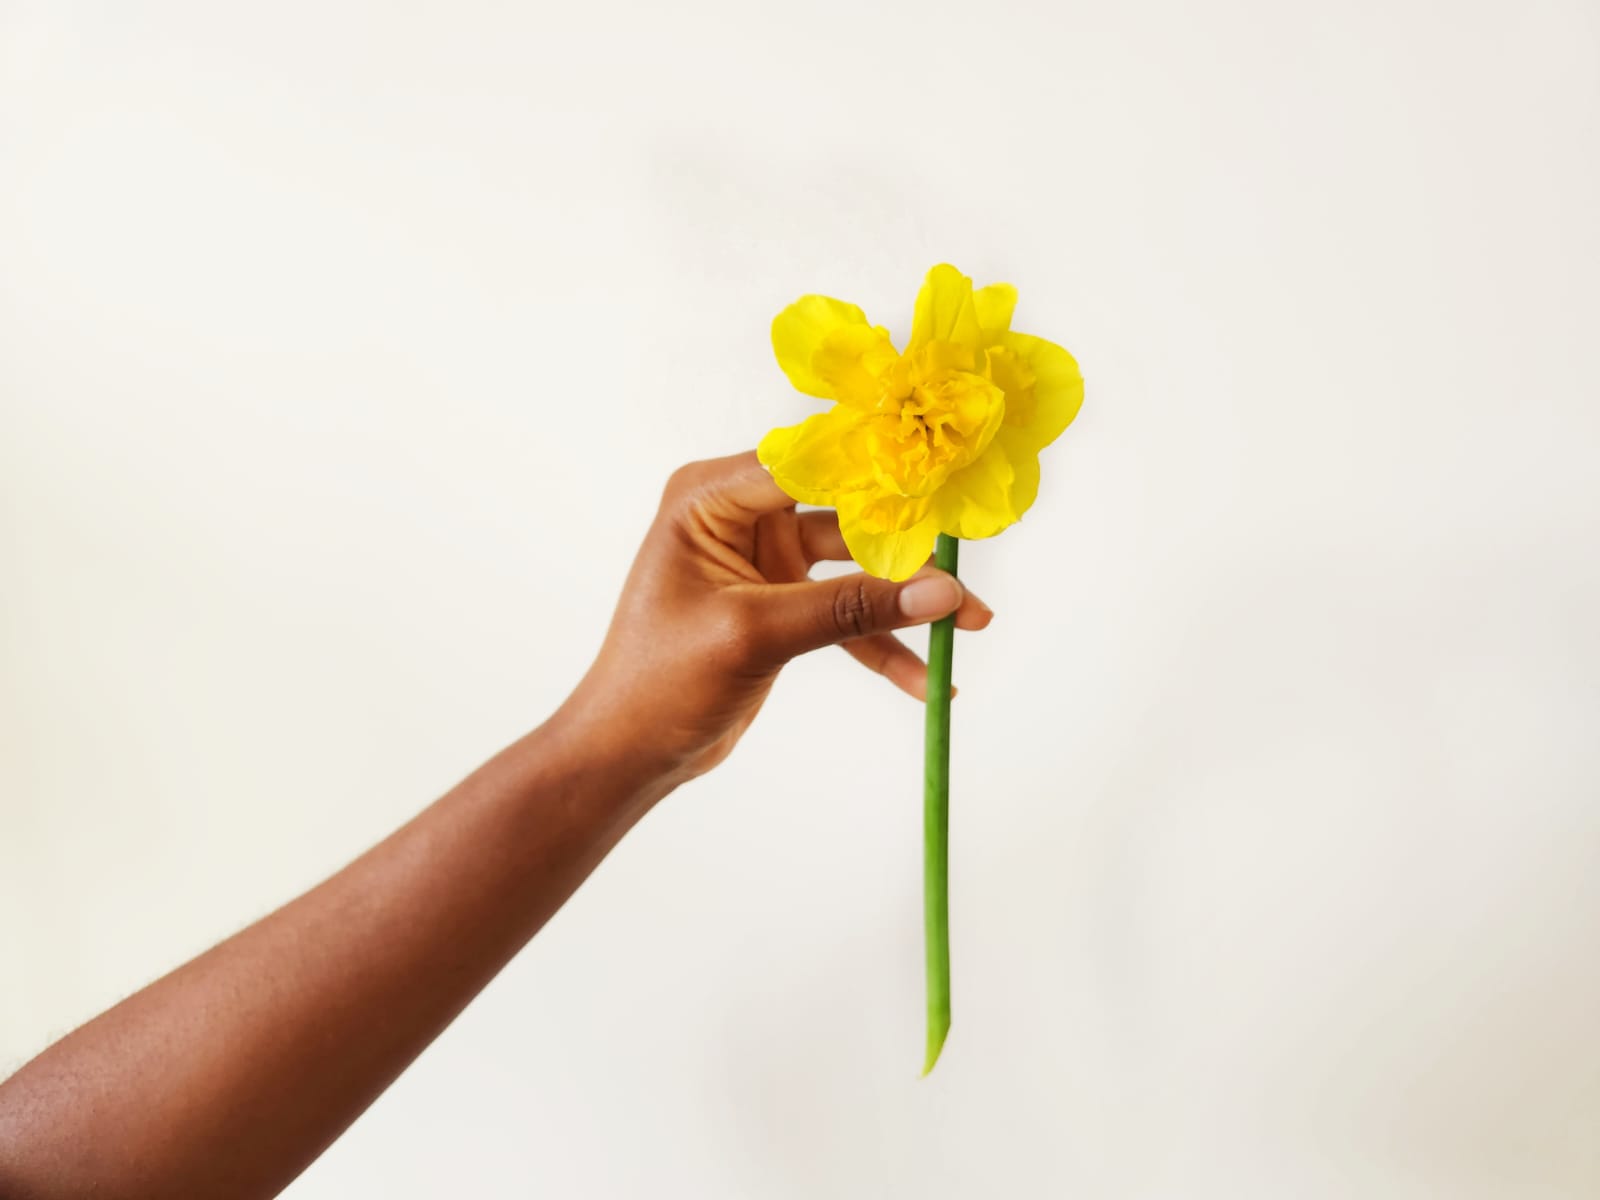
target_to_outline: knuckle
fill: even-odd
[[[663,505],[675,505],[685,503],[703,487],[706,477],[706,463],[702,461],[694,461],[683,465],[674,470],[668,478],[663,490]]]
[[[875,605],[872,593],[864,580],[854,580],[843,584],[835,591],[831,608],[831,617],[835,630],[841,637],[850,638],[862,636],[872,630],[875,613]]]

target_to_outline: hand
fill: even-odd
[[[782,666],[799,654],[834,643],[917,699],[925,698],[926,664],[889,632],[955,614],[957,627],[975,631],[988,625],[993,613],[954,578],[930,566],[899,584],[860,573],[814,582],[807,573],[819,561],[850,558],[833,511],[796,512],[794,503],[771,479],[752,452],[686,465],[670,477],[656,518],[635,560],[600,654],[561,715],[608,728],[619,753],[640,754],[669,787],[708,770],[724,759],[757,713]]]

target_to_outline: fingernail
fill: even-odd
[[[899,593],[898,601],[900,610],[905,617],[916,620],[940,617],[953,611],[960,604],[961,594],[959,584],[948,575],[930,575],[910,582]]]

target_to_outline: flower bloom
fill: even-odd
[[[779,486],[797,501],[835,507],[851,555],[868,573],[900,581],[924,564],[940,532],[967,539],[992,537],[1020,518],[1036,498],[1039,482],[1038,452],[1062,433],[1081,407],[1084,385],[1075,359],[1059,345],[1009,329],[1017,289],[1005,283],[974,290],[970,279],[946,263],[930,270],[916,300],[912,333],[905,351],[897,351],[885,328],[870,325],[859,307],[819,295],[805,295],[774,318],[771,335],[779,365],[800,392],[834,401],[832,409],[766,434],[757,452]]]

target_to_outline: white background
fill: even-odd
[[[877,3],[614,3],[555,4],[0,4],[0,1069],[342,865],[552,709],[588,662],[665,475],[680,461],[738,450],[810,410],[770,360],[769,318],[803,290],[847,297],[903,335],[920,275],[937,260],[1020,286],[1017,326],[1069,345],[1089,381],[1082,418],[1045,456],[1042,496],[1021,527],[964,551],[963,572],[1000,613],[990,632],[959,639],[952,866],[955,1026],[938,1072],[921,1082],[920,709],[834,651],[795,665],[732,760],[655,811],[524,954],[289,1195],[340,1197],[1594,1197],[1600,1185],[1600,388],[1600,14],[1591,2]]]

